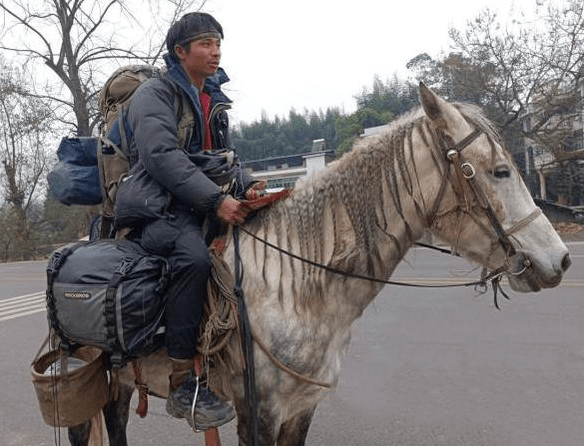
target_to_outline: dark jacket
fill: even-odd
[[[226,110],[231,102],[221,90],[221,85],[229,80],[222,68],[206,81],[205,90],[211,97],[211,109],[210,124],[213,151],[203,153],[204,124],[198,89],[190,83],[186,74],[174,56],[165,55],[168,71],[160,78],[153,78],[143,84],[133,96],[127,116],[127,120],[132,134],[130,139],[131,165],[130,175],[148,179],[149,188],[136,188],[137,193],[117,195],[116,212],[124,207],[133,208],[148,203],[149,196],[167,195],[172,201],[172,205],[191,210],[202,216],[215,211],[222,198],[222,187],[227,177],[235,178],[235,183],[230,191],[231,195],[240,196],[254,181],[250,175],[242,171],[236,156],[230,166],[226,162],[225,152],[233,150],[228,130],[228,119]],[[180,117],[180,105],[186,101],[179,101],[177,93],[186,97],[194,113],[194,121],[184,150],[179,146],[177,125]],[[159,191],[145,190],[158,187]],[[167,210],[170,203],[163,206]]]

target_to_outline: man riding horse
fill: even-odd
[[[168,70],[163,76],[149,80],[134,94],[127,116],[132,135],[130,144],[133,173],[149,176],[169,195],[167,210],[154,219],[132,228],[129,236],[149,252],[167,257],[172,267],[171,285],[167,297],[165,342],[172,366],[166,410],[175,418],[186,418],[193,428],[203,430],[222,425],[235,417],[232,406],[221,400],[205,386],[199,387],[194,368],[196,345],[206,292],[206,285],[210,269],[210,259],[203,227],[205,223],[213,231],[222,224],[242,224],[251,210],[240,199],[258,196],[263,186],[242,170],[229,137],[226,111],[231,101],[221,92],[221,85],[229,79],[219,66],[223,28],[210,14],[188,13],[170,27],[166,39],[168,53],[164,57]],[[177,127],[177,110],[184,101],[185,96],[194,114],[191,133],[184,148],[179,147]],[[117,202],[117,209],[147,201],[148,197],[132,196],[129,203]],[[197,397],[193,416],[193,402],[196,393]]]

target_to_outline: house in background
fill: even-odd
[[[523,119],[524,132],[528,135],[538,127],[546,136],[541,140],[537,141],[533,138],[525,137],[525,168],[527,177],[537,176],[539,187],[531,192],[538,198],[566,205],[575,206],[584,206],[584,80],[580,80],[576,89],[572,89],[564,94],[557,93],[551,97],[557,109],[562,109],[561,113],[555,113],[550,117],[545,116],[545,107],[538,106],[538,97],[533,101]],[[563,154],[565,159],[557,158],[556,154]]]
[[[255,179],[266,181],[268,190],[275,191],[285,188],[293,188],[299,178],[308,175],[325,168],[327,164],[335,159],[335,155],[334,150],[328,149],[328,145],[326,139],[319,139],[313,141],[311,152],[295,155],[283,156],[243,162],[242,165]]]

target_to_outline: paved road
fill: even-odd
[[[584,243],[569,244],[574,263],[560,288],[535,294],[511,294],[512,300],[503,302],[501,311],[494,310],[491,294],[479,296],[470,288],[432,290],[400,287],[386,287],[357,323],[338,388],[319,406],[307,443],[311,445],[482,446],[578,446],[583,444],[582,410],[584,406]],[[45,262],[25,262],[0,265],[0,336],[2,340],[0,367],[2,382],[0,397],[0,446],[36,446],[68,443],[65,431],[56,432],[42,422],[30,380],[29,365],[47,329],[43,303]],[[133,415],[128,429],[132,445],[203,445],[202,438],[190,433],[185,423],[167,417],[162,402],[151,398],[150,414],[144,421]],[[466,262],[417,248],[411,252],[393,278],[440,283],[477,277]],[[220,429],[224,446],[235,445],[234,425]]]

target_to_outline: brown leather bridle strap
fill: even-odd
[[[536,207],[528,216],[524,218],[513,224],[510,228],[505,231],[509,235],[519,231],[525,227],[533,221],[538,217],[543,214],[541,208]]]
[[[450,161],[450,163],[456,165],[451,158],[454,154],[458,154],[465,148],[477,139],[482,133],[481,129],[476,129],[458,143],[454,143],[450,137],[446,137],[442,132],[438,133],[438,141],[437,145],[441,150],[445,160]],[[464,191],[456,187],[451,176],[451,170],[448,163],[437,195],[434,201],[432,209],[428,217],[428,226],[432,227],[436,219],[443,198],[446,191],[446,187],[451,184],[458,196],[459,201],[461,201],[463,197],[459,195],[464,193]]]
[[[443,134],[442,132],[438,133],[438,145],[447,160],[454,167],[456,183],[451,177],[450,169],[447,168],[438,194],[434,202],[428,221],[431,226],[435,221],[447,184],[451,184],[462,208],[468,212],[464,187],[462,179],[464,178],[469,186],[480,206],[483,210],[497,238],[497,242],[502,246],[508,256],[514,255],[516,251],[508,235],[512,232],[504,230],[486,196],[483,190],[477,182],[474,167],[469,163],[464,161],[462,151],[479,137],[483,133],[481,129],[476,128],[458,143],[454,143],[450,137]],[[524,227],[537,217],[533,212],[512,227],[516,231]]]
[[[474,167],[469,163],[464,162],[462,156],[459,151],[455,154],[451,152],[451,156],[455,170],[459,173],[459,177],[461,176],[465,178],[480,206],[487,217],[491,226],[495,233],[498,241],[509,256],[515,255],[515,249],[510,240],[506,232],[499,221],[483,190],[477,182]]]

